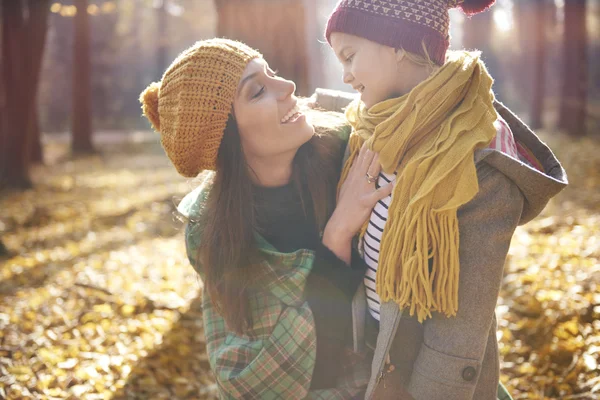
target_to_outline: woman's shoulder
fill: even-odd
[[[192,222],[200,218],[204,209],[213,180],[214,172],[210,171],[200,176],[198,186],[186,195],[177,206],[177,212],[189,222]]]
[[[204,211],[206,202],[212,183],[213,172],[203,174],[200,180],[200,184],[183,198],[177,207],[177,212],[187,224],[185,230],[185,236],[186,252],[190,263],[202,278],[202,272],[197,259],[196,250],[199,246],[202,234],[202,226],[199,222]]]

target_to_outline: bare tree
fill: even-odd
[[[491,41],[493,26],[493,13],[490,9],[486,11],[466,18],[463,24],[463,47],[470,49],[477,49],[482,51],[484,57],[492,57]],[[488,64],[492,64],[493,62],[488,61]]]
[[[533,45],[534,69],[532,85],[531,113],[530,124],[533,129],[538,129],[543,126],[544,96],[544,90],[545,84],[547,43],[546,36],[546,26],[548,22],[550,7],[547,0],[533,0]]]
[[[0,238],[0,257],[8,255],[9,253],[8,249],[5,247]]]
[[[48,26],[48,14],[49,0],[44,0],[40,1],[30,0],[30,17],[31,23],[27,30],[28,40],[32,47],[31,61],[29,75],[33,81],[31,89],[33,93],[34,100],[37,100],[37,94],[39,86],[43,56]],[[41,133],[39,125],[39,119],[36,101],[35,101],[30,110],[29,129],[31,137],[31,163],[38,163],[43,162],[43,154],[41,142]]]
[[[168,44],[167,29],[168,20],[167,7],[167,0],[160,0],[155,9],[155,13],[157,22],[157,29],[156,31],[157,35],[156,39],[157,47],[156,52],[157,72],[156,79],[160,79],[167,66],[168,50],[167,42]]]
[[[586,0],[569,0],[564,3],[564,53],[563,57],[564,63],[559,121],[559,126],[571,135],[582,136],[586,134],[585,127],[586,111],[587,65],[587,57]]]
[[[92,143],[91,72],[90,43],[90,24],[88,12],[88,0],[75,0],[75,4],[77,11],[74,20],[75,28],[72,91],[73,89],[72,128],[72,149],[73,153],[90,153],[95,151]]]
[[[0,185],[13,188],[26,188],[31,186],[29,171],[33,145],[39,143],[39,130],[36,123],[37,117],[36,103],[40,69],[44,45],[49,7],[49,0],[17,0],[2,2],[0,8],[2,15],[2,45],[0,71],[2,84],[0,90]]]

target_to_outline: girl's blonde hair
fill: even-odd
[[[435,63],[431,58],[428,53],[427,48],[424,41],[421,42],[423,54],[419,54],[408,51],[401,47],[396,50],[399,51],[403,51],[407,59],[408,59],[415,64],[426,67],[428,67],[430,71],[430,75],[437,71],[441,66]]]

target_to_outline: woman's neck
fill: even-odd
[[[274,187],[283,186],[289,183],[292,176],[294,155],[283,155],[278,157],[258,158],[252,160],[248,160],[248,164],[250,168],[250,175],[253,182],[256,185],[264,187]]]

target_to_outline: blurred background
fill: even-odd
[[[185,255],[181,223],[172,217],[175,205],[197,183],[178,177],[160,147],[159,137],[142,117],[138,96],[151,81],[158,81],[173,58],[196,41],[217,36],[238,39],[260,50],[281,76],[296,81],[298,95],[309,96],[319,87],[350,91],[342,82],[340,66],[321,34],[337,0],[1,0],[0,5],[0,399],[143,399],[214,398],[216,393],[204,349],[200,302],[202,287]],[[479,49],[493,77],[495,96],[521,116],[555,151],[568,172],[570,184],[535,221],[517,230],[507,261],[504,283],[498,307],[500,352],[503,356],[501,378],[516,399],[595,399],[600,397],[600,120],[600,0],[497,0],[491,11],[468,18],[456,10],[451,10],[451,48]]]
[[[5,167],[12,171],[16,164],[43,161],[39,141],[46,134],[74,132],[74,149],[92,149],[91,131],[118,131],[149,128],[140,116],[137,96],[149,82],[158,80],[177,54],[198,40],[220,35],[241,40],[258,49],[281,75],[296,82],[299,95],[309,96],[317,87],[350,90],[342,83],[340,67],[322,36],[327,17],[335,4],[335,0],[90,0],[84,1],[17,0],[5,1],[3,7],[3,74],[5,85],[3,96],[7,127],[30,119],[29,134],[21,137],[31,142],[23,161]],[[600,130],[600,1],[530,0],[498,0],[491,11],[467,19],[457,9],[451,12],[451,48],[481,49],[489,70],[496,79],[494,89],[498,98],[517,112],[535,129],[543,128],[560,129],[574,136],[594,135]],[[8,180],[22,180],[24,171],[8,172]],[[17,96],[22,103],[7,101]],[[10,157],[15,157],[22,151],[10,152]]]

